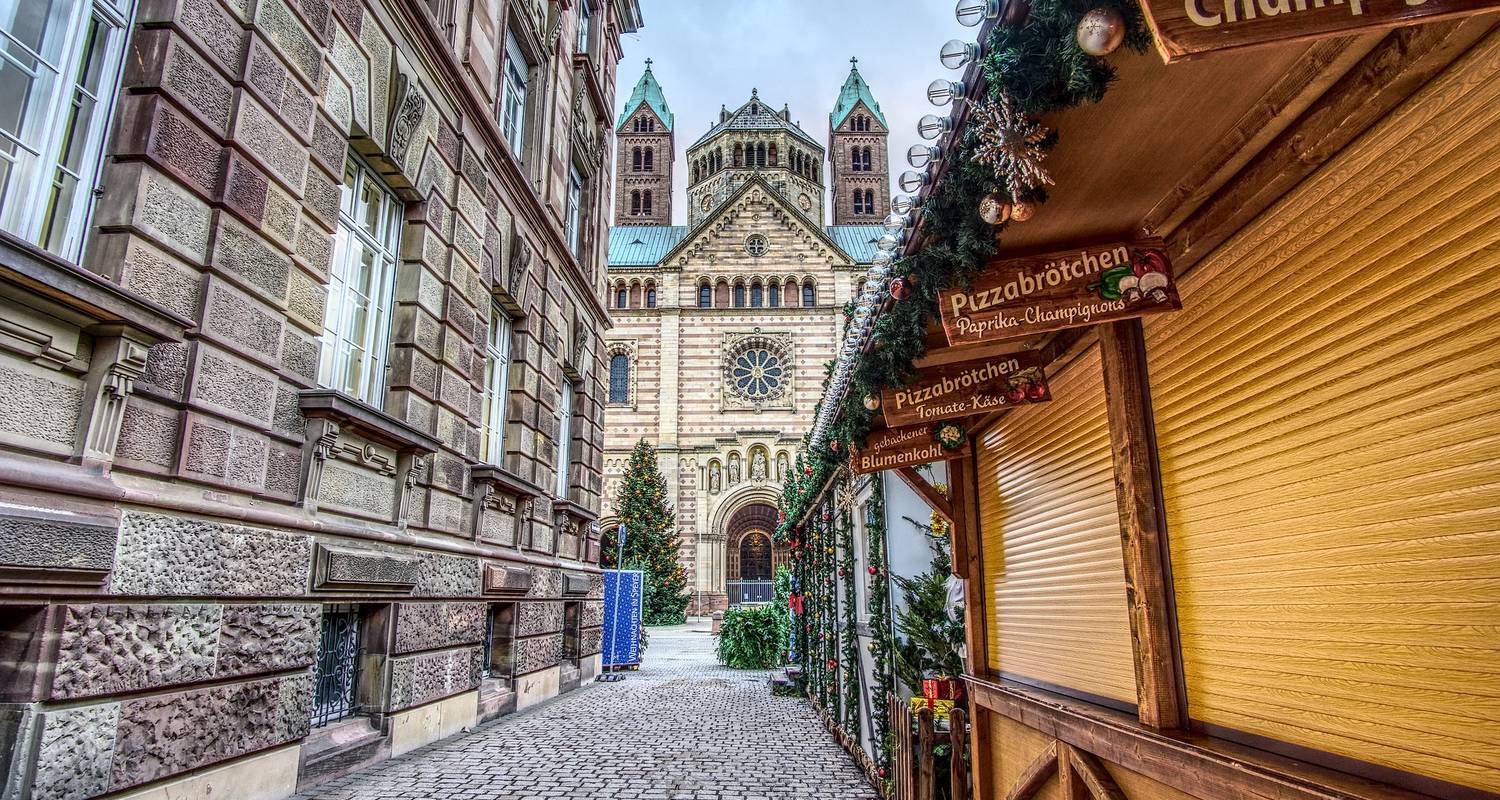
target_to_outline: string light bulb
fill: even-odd
[[[919,169],[924,168],[941,157],[941,147],[933,145],[915,144],[907,150],[907,160],[911,166]]]
[[[935,106],[945,106],[958,100],[963,99],[966,87],[963,82],[939,78],[930,83],[927,89],[927,96],[930,103]]]
[[[927,114],[920,119],[918,125],[918,134],[925,140],[934,140],[952,130],[953,124],[949,117],[932,114]]]
[[[1001,0],[959,0],[955,9],[955,15],[958,22],[965,27],[974,27],[979,25],[987,19],[996,19],[1000,13]]]
[[[951,70],[960,69],[978,58],[981,50],[977,44],[957,39],[953,39],[945,43],[940,50],[940,61],[943,66]]]

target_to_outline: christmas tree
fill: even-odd
[[[659,469],[656,450],[643,438],[636,445],[629,460],[619,496],[614,500],[620,523],[627,529],[621,569],[641,569],[645,575],[643,614],[645,625],[679,625],[686,621],[685,611],[688,601],[685,572],[678,559],[679,540],[677,536],[671,508],[667,503],[667,486]],[[602,538],[602,563],[605,568],[616,568],[617,530],[607,529]]]

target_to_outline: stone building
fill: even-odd
[[[716,123],[686,151],[688,226],[644,225],[618,206],[609,242],[609,300],[616,327],[605,336],[609,383],[605,416],[605,525],[612,525],[610,501],[618,491],[631,448],[643,436],[658,447],[662,471],[672,487],[683,560],[693,589],[692,614],[770,598],[772,570],[786,556],[771,545],[777,500],[816,400],[843,323],[842,306],[853,297],[876,251],[880,217],[852,205],[855,192],[874,191],[873,209],[888,205],[884,118],[858,71],[852,69],[830,119],[827,149],[795,122],[788,107],[775,108],[756,92],[736,109],[723,108]],[[623,156],[642,119],[668,128],[660,145],[671,155],[672,118],[649,67],[618,120],[620,186],[630,180],[632,162]],[[835,160],[861,158],[859,170],[828,169],[826,152]],[[831,177],[835,225],[823,222]],[[670,198],[670,170],[655,191]],[[671,170],[671,157],[656,156],[656,166]]]
[[[82,0],[16,4],[2,19],[9,57],[32,65],[1,84],[0,279],[0,797],[36,800],[91,797],[275,797],[554,696],[588,679],[599,665],[602,583],[597,569],[608,317],[604,260],[619,37],[643,24],[633,0]]]

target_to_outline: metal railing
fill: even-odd
[[[774,598],[774,582],[770,580],[728,580],[726,584],[729,606],[760,603],[770,603]]]

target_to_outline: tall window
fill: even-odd
[[[573,165],[570,169],[567,198],[565,231],[570,252],[577,258],[581,258],[580,248],[581,242],[581,206],[583,187],[583,178],[577,167]]]
[[[119,81],[129,0],[96,0],[92,3],[63,0],[0,0],[0,228],[72,260],[79,256],[110,113]]]
[[[853,191],[853,214],[863,214],[868,213],[865,208],[864,203],[864,192],[858,188]]]
[[[610,361],[608,402],[614,404],[629,404],[630,363],[628,355],[624,353],[617,353],[611,357]]]
[[[657,291],[654,285],[648,285],[646,289],[645,298],[645,308],[652,309],[656,308],[657,302]]]
[[[851,171],[861,171],[861,160],[859,148],[851,148]]]
[[[358,606],[331,605],[325,607],[322,617],[319,641],[314,670],[314,682],[315,686],[312,723],[314,727],[353,716],[360,711],[357,696],[361,649],[360,645],[362,621]]]
[[[807,307],[815,306],[815,289],[810,280],[802,285],[802,306]]]
[[[513,650],[515,611],[515,603],[490,604],[486,619],[485,658],[482,673],[483,677],[493,679],[503,686],[510,686],[513,675]]]
[[[763,300],[764,290],[761,284],[757,283],[751,286],[750,291],[750,306],[754,308],[759,308],[763,306]]]
[[[769,284],[768,291],[768,306],[774,308],[780,307],[781,303],[781,287],[777,282],[773,281]]]
[[[589,50],[589,42],[592,12],[589,0],[581,0],[578,6],[578,28],[575,52],[579,54],[587,54]]]
[[[557,480],[554,494],[558,497],[566,499],[568,495],[570,458],[571,422],[573,410],[574,388],[571,383],[563,382],[558,417],[558,437],[556,457]]]
[[[865,213],[870,214],[876,213],[873,189],[868,189],[864,191]]]
[[[631,215],[639,215],[641,212],[641,196],[640,191],[636,190],[631,192]]]
[[[703,308],[708,308],[713,306],[713,296],[712,287],[706,283],[699,285],[698,294],[698,307]]]
[[[623,285],[617,289],[615,307],[622,309],[627,307],[628,303],[628,291]]]
[[[512,325],[511,320],[498,305],[492,304],[490,328],[486,344],[486,370],[483,401],[482,436],[482,459],[488,463],[499,465],[504,461],[504,432],[507,408],[508,388],[508,370]]]
[[[868,146],[861,149],[862,165],[862,171],[872,171],[872,149]]]
[[[641,147],[634,147],[632,150],[632,171],[641,171],[643,168],[643,152]]]
[[[347,160],[324,323],[318,382],[379,407],[384,383],[385,355],[389,325],[388,315],[391,299],[401,218],[400,203],[369,167],[352,155]]]
[[[644,215],[648,215],[652,214],[653,198],[653,194],[652,190],[645,190],[642,194],[642,212]]]
[[[650,172],[653,171],[654,165],[654,150],[651,148],[646,148],[643,153],[643,167],[644,171]]]
[[[502,132],[517,158],[523,157],[525,134],[524,130],[529,74],[529,65],[513,33],[508,31],[506,35],[506,62],[504,68],[504,84],[502,98]]]
[[[735,285],[733,290],[734,304],[735,308],[741,308],[746,306],[746,287],[743,283]]]

